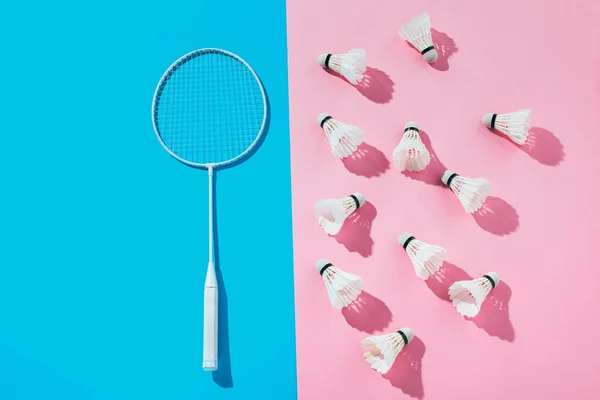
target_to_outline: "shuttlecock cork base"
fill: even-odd
[[[327,69],[329,69],[329,62],[333,54],[329,53],[325,53],[318,56],[318,64]]]
[[[357,193],[359,192],[355,193],[348,196],[353,199],[356,205],[356,207],[357,209],[364,205],[365,201],[366,201],[365,196],[361,193]]]
[[[489,280],[492,286],[492,289],[496,287],[500,281],[499,276],[497,273],[493,272],[489,272],[482,277],[485,278]]]
[[[438,55],[437,51],[433,45],[428,47],[421,51],[421,53],[426,61],[429,63],[433,63],[434,62],[438,59]]]
[[[418,132],[419,132],[418,124],[416,122],[412,121],[408,121],[405,125],[404,132],[411,130]]]
[[[326,259],[321,259],[317,261],[316,265],[316,269],[319,273],[322,277],[323,275],[327,269],[333,266],[333,264]]]
[[[482,121],[484,125],[491,129],[495,129],[495,121],[497,117],[498,114],[492,113],[488,113],[483,116]]]
[[[413,339],[414,335],[413,331],[409,328],[405,327],[397,331],[397,332],[402,338],[405,344],[405,346],[410,343]]]
[[[326,121],[332,118],[331,116],[325,113],[320,113],[322,114],[319,114],[317,121],[320,127],[322,128]]]
[[[411,241],[415,240],[415,237],[411,235],[411,234],[407,232],[404,232],[399,235],[398,240],[399,244],[406,250]]]
[[[446,170],[443,174],[441,180],[443,184],[449,187],[454,179],[458,176],[458,174],[451,170]]]

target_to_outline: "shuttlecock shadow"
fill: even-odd
[[[430,65],[435,69],[441,71],[445,71],[449,69],[449,58],[458,51],[458,47],[456,46],[455,41],[446,34],[438,31],[432,28],[431,31],[432,39],[438,53],[438,59]]]
[[[422,378],[422,360],[425,354],[426,348],[422,340],[415,336],[411,342],[400,352],[391,368],[383,377],[390,381],[391,385],[401,390],[405,394],[418,399],[424,398],[424,390]]]
[[[425,281],[429,289],[440,299],[450,302],[448,291],[450,286],[457,281],[469,280],[473,279],[467,272],[453,264],[445,262],[436,273]]]
[[[509,310],[508,305],[512,292],[510,288],[504,281],[500,281],[499,283],[488,295],[481,306],[480,312],[475,317],[470,319],[476,326],[485,331],[491,336],[510,342],[514,341],[515,335],[515,331],[509,317]]]
[[[370,202],[366,201],[363,205],[352,214],[347,217],[339,233],[334,236],[337,242],[344,245],[349,252],[356,252],[365,257],[369,257],[372,253],[374,242],[370,235],[373,221],[378,213],[375,208]]]
[[[356,300],[346,307],[342,309],[342,313],[348,324],[357,330],[371,334],[376,331],[380,331],[386,328],[392,320],[392,313],[385,303],[367,292],[363,291]]]
[[[562,162],[565,156],[564,148],[560,140],[551,132],[545,129],[538,127],[532,127],[529,132],[529,136],[526,143],[520,147],[529,155],[529,156],[542,164],[549,166],[557,166]]]
[[[502,236],[515,232],[518,228],[519,224],[519,216],[515,208],[505,201],[497,197],[489,196],[481,208],[473,214],[474,219],[481,228],[495,235]]]
[[[218,369],[212,372],[213,381],[218,385],[224,388],[233,388],[233,382],[231,368],[230,345],[229,335],[228,312],[228,301],[226,289],[220,266],[219,249],[218,241],[217,204],[216,200],[217,174],[213,174],[213,197],[212,201],[213,207],[213,241],[215,269],[218,288]]]
[[[466,320],[472,321],[478,328],[482,329],[491,336],[510,342],[514,341],[515,332],[509,317],[508,303],[512,293],[510,288],[502,279],[498,284],[487,296],[483,302],[479,313],[474,318],[462,317]],[[448,293],[450,286],[456,282],[461,281],[469,281],[475,279],[467,273],[467,272],[453,264],[445,262],[440,269],[433,276],[426,280],[426,284],[436,296],[445,301],[452,303]]]
[[[418,180],[430,185],[445,187],[441,181],[441,177],[447,168],[444,165],[440,160],[432,146],[429,135],[424,130],[419,130],[420,139],[429,151],[431,158],[430,163],[426,166],[424,170],[416,172],[414,171],[403,171],[402,173],[406,176],[412,179]]]
[[[363,96],[372,101],[379,104],[384,104],[389,102],[393,99],[394,83],[390,76],[382,70],[368,66],[362,81],[355,85],[353,85],[342,75],[330,69],[324,69],[328,74],[335,76],[341,79],[355,87]]]
[[[363,142],[358,148],[356,152],[350,156],[343,159],[342,161],[346,169],[353,174],[369,178],[376,177],[381,175],[390,168],[390,163],[384,153],[375,147]]]
[[[356,86],[357,90],[368,99],[379,104],[384,104],[389,102],[393,99],[394,83],[388,74],[383,71],[376,68],[367,67],[363,80]]]

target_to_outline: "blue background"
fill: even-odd
[[[176,0],[77,2],[76,1],[3,3],[0,18],[2,71],[0,169],[0,399],[296,399],[287,64],[284,0],[253,2],[233,0],[211,2]],[[269,97],[271,120],[265,141],[253,156],[237,167],[217,172],[218,247],[226,297],[220,298],[229,327],[221,326],[221,369],[214,375],[202,370],[202,338],[203,288],[207,258],[207,172],[186,167],[168,155],[159,144],[152,129],[150,114],[153,91],[163,72],[177,57],[200,47],[220,47],[240,55],[259,73]]]

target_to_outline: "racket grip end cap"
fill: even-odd
[[[216,361],[204,361],[203,364],[203,370],[206,371],[214,371],[218,369],[218,362]]]

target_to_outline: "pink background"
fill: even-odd
[[[600,388],[600,349],[598,317],[600,268],[593,254],[599,243],[599,81],[600,2],[570,0],[436,1],[375,0],[363,2],[343,0],[287,0],[290,83],[298,382],[300,399],[401,399],[410,397],[436,399],[597,399]],[[358,310],[335,311],[329,304],[323,282],[314,268],[315,260],[322,257],[364,278],[367,290]],[[407,325],[417,334],[387,377],[374,372],[364,360],[359,341],[372,333],[390,332]],[[503,282],[495,289],[474,321],[462,319],[446,299],[447,286],[456,280],[480,276],[489,271],[497,271]],[[313,205],[319,198],[342,197],[356,191],[364,192],[368,202],[337,238],[325,236],[313,215]],[[391,156],[407,120],[417,120],[434,159],[426,171],[416,174],[402,174],[391,165]],[[343,162],[334,158],[316,119],[319,112],[327,112],[342,121],[362,127],[366,135],[360,159]],[[397,235],[405,229],[426,242],[444,246],[450,254],[441,274],[425,283],[417,278],[406,254],[397,242]],[[439,177],[446,167],[469,177],[486,177],[493,187],[484,213],[474,217],[465,213],[453,193],[439,184]],[[365,48],[370,69],[366,87],[355,87],[321,69],[315,60],[321,52],[344,52],[354,47]],[[532,109],[531,143],[521,148],[486,129],[480,122],[484,112],[514,112],[522,107]],[[429,12],[440,58],[433,67],[396,34],[401,23],[422,12]]]

